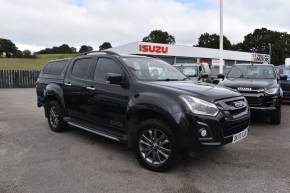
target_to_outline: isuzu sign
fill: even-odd
[[[155,45],[151,45],[139,44],[139,50],[140,52],[151,53],[159,53],[164,54],[168,53],[168,46]]]

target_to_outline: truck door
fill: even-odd
[[[89,120],[96,124],[111,127],[116,129],[125,130],[124,126],[126,118],[126,110],[129,100],[129,89],[128,89],[116,84],[111,84],[106,80],[108,73],[121,74],[125,79],[126,75],[121,63],[117,60],[112,58],[103,56],[104,57],[99,57],[95,65],[95,69],[93,71],[92,79],[87,85],[90,89],[90,93],[88,101],[88,106],[86,115]]]
[[[93,66],[92,64],[94,63],[95,59],[91,57],[85,57],[74,60],[73,62],[70,66],[67,72],[64,83],[64,100],[68,115],[75,118],[84,119],[85,117],[86,110],[87,106],[88,94],[89,94],[87,89],[86,88],[87,83],[89,74],[90,71]]]

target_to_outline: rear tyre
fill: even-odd
[[[169,170],[174,166],[178,156],[176,138],[170,128],[164,123],[160,120],[153,119],[149,119],[142,122],[137,126],[136,135],[133,142],[133,150],[134,154],[140,165],[147,169],[154,171],[160,172],[164,172]]]
[[[49,101],[46,107],[48,123],[52,131],[57,132],[62,132],[66,130],[66,124],[63,120],[64,115],[64,111],[63,109],[57,101]]]
[[[279,125],[281,122],[281,107],[279,107],[279,109],[274,112],[271,116],[271,123],[277,125]]]

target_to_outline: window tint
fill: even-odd
[[[171,65],[161,60],[152,58],[138,57],[123,57],[123,60],[132,72],[139,80],[150,81],[159,81],[176,80],[176,81],[185,79],[186,77],[181,72]]]
[[[287,75],[287,80],[290,80],[290,68],[284,68],[283,70],[282,68],[282,73],[281,74]]]
[[[184,74],[187,76],[192,77],[196,77],[197,75],[197,67],[193,66],[187,66],[186,68],[186,65],[183,69],[182,73],[183,71],[183,75]]]
[[[106,81],[107,72],[108,73],[124,74],[123,73],[123,72],[120,66],[121,65],[117,63],[113,60],[108,58],[99,58],[97,64],[95,71],[94,80],[101,81]]]
[[[75,62],[73,66],[72,73],[73,76],[84,79],[85,77],[86,79],[87,75],[91,62],[92,64],[92,59],[90,58],[83,58],[85,59],[80,59]]]
[[[64,69],[67,62],[68,62],[66,59],[65,61],[61,61],[49,62],[44,68],[42,72],[44,74],[50,74],[57,75],[61,75]]]
[[[228,78],[238,78],[255,79],[274,79],[276,74],[273,67],[269,65],[237,65],[233,67],[232,67],[228,74],[227,75]]]

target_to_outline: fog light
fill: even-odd
[[[207,130],[203,128],[202,127],[199,131],[201,136],[204,137],[208,136],[207,135]]]

